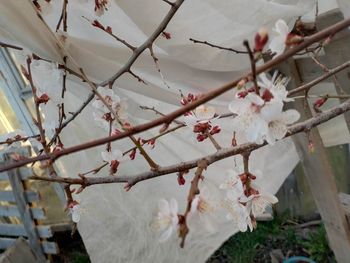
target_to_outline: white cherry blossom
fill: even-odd
[[[195,109],[192,113],[193,114],[189,114],[183,118],[187,126],[193,126],[199,123],[205,123],[213,120],[215,115],[215,107],[211,106],[200,105],[200,106]]]
[[[128,106],[126,100],[121,100],[119,96],[115,94],[114,90],[112,89],[102,87],[98,87],[97,90],[98,92],[112,109],[113,111],[117,113],[118,117],[123,120],[127,120],[127,108]],[[97,98],[92,104],[95,108],[105,113],[109,113],[110,111],[106,105],[99,99]]]
[[[216,231],[216,227],[217,223],[216,214],[215,214],[220,206],[221,198],[220,192],[216,185],[212,182],[205,178],[200,182],[199,187],[200,192],[195,197],[192,201],[191,205],[191,209],[187,219],[188,224],[190,229],[195,230],[199,227],[202,229],[202,225],[206,231],[212,232]]]
[[[41,60],[34,60],[31,67],[33,79],[34,84],[37,89],[37,95],[39,98],[42,94],[46,93],[55,104],[59,104],[63,101],[61,97],[62,86],[63,78],[63,72],[58,69],[58,63],[52,63]]]
[[[286,42],[288,35],[290,32],[289,28],[285,21],[281,19],[279,19],[275,24],[275,28],[274,26],[273,30],[276,34],[269,44],[269,47],[272,52],[276,53],[277,56],[283,53],[286,47]]]
[[[220,189],[228,190],[226,192],[226,198],[233,201],[237,200],[244,194],[243,189],[243,185],[241,179],[240,180],[238,169],[231,169],[227,171],[227,177],[225,181],[225,182],[220,185]]]
[[[264,93],[265,89],[269,90],[273,96],[272,101],[276,100],[286,102],[294,101],[292,100],[294,99],[286,97],[288,96],[288,92],[286,88],[286,86],[288,82],[288,78],[277,78],[278,72],[279,71],[275,71],[272,77],[273,78],[268,78],[266,74],[262,72],[259,76],[258,85],[262,88],[260,94],[261,92],[261,96]]]
[[[175,231],[177,230],[179,221],[178,214],[178,205],[176,200],[172,198],[169,203],[168,201],[164,199],[160,199],[158,203],[158,212],[156,217],[154,221],[154,226],[158,231],[160,233],[159,242],[163,242],[170,238],[171,234]]]
[[[249,211],[247,209],[244,205],[237,201],[233,201],[228,199],[226,199],[223,206],[228,213],[226,217],[228,220],[233,221],[233,222],[238,229],[242,232],[246,232],[249,226],[250,231],[253,231],[253,225],[251,220]]]
[[[280,102],[281,103],[276,103],[268,104],[261,109],[261,115],[268,124],[268,128],[266,134],[262,137],[270,144],[274,144],[278,140],[282,139],[286,134],[288,130],[287,126],[297,121],[300,117],[299,112],[293,109],[288,110],[283,112],[282,109],[284,104]]]
[[[248,197],[241,198],[241,202],[246,203],[247,211],[253,215],[255,217],[262,215],[265,211],[267,207],[277,203],[278,199],[273,195],[269,194],[258,194],[252,195]]]
[[[253,142],[259,143],[263,143],[262,136],[266,133],[268,128],[265,120],[260,116],[260,112],[261,108],[264,104],[264,100],[259,96],[254,93],[249,93],[243,98],[236,96],[234,100],[229,104],[229,110],[237,115],[234,119],[234,123],[236,128],[244,133],[248,141]]]
[[[72,217],[72,221],[75,223],[78,223],[80,220],[80,205],[78,204],[73,205],[70,209],[70,213]]]
[[[101,152],[102,159],[110,164],[113,162],[111,161],[117,160],[119,161],[123,159],[123,154],[120,150],[116,149],[115,149],[110,152],[106,151]]]

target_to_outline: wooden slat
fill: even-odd
[[[15,202],[16,200],[14,195],[12,191],[0,191],[0,201]],[[38,192],[36,191],[26,190],[25,192],[26,198],[28,202],[36,202],[40,201],[40,196]]]
[[[343,193],[339,193],[339,196],[340,202],[348,218],[349,220],[350,218],[350,195],[348,194]]]
[[[28,177],[32,176],[32,170],[30,168],[26,167],[22,167],[18,169],[20,169],[20,171],[21,179],[24,180],[28,179]],[[8,173],[7,171],[5,172],[1,172],[0,175],[0,181],[3,181],[8,180]]]
[[[58,254],[59,252],[58,248],[56,243],[44,241],[45,242],[41,242],[40,244],[45,254]],[[16,239],[14,238],[0,238],[0,250],[4,250],[8,248],[13,245],[16,241]]]
[[[1,224],[0,222],[0,235],[3,236],[15,236],[13,237],[20,236],[25,236],[27,237],[28,235],[23,225],[17,224]],[[51,230],[50,226],[40,225],[36,226],[36,228],[38,233],[41,238],[49,238],[53,236],[52,230]]]
[[[0,259],[0,263],[9,263],[20,262],[31,263],[35,263],[38,261],[37,260],[35,256],[32,252],[28,244],[25,239],[21,238],[18,238],[13,245],[2,254]]]
[[[42,262],[42,263],[46,262],[46,258],[42,247],[40,244],[39,234],[33,220],[28,204],[29,200],[28,195],[24,189],[23,183],[20,178],[19,171],[18,169],[14,170],[9,170],[9,178],[17,206],[21,216],[21,220],[25,228],[28,238],[30,246],[38,259],[38,262]]]
[[[305,133],[296,134],[292,137],[302,164],[304,172],[306,178],[325,227],[331,248],[333,249],[337,262],[349,262],[350,240],[350,231],[344,211],[340,204],[333,171],[328,157],[324,147],[319,133],[317,129],[311,129],[310,135],[316,151],[311,155],[308,148],[309,141]],[[289,88],[294,88],[300,85],[300,76],[294,60],[290,60],[280,65],[279,69],[286,75],[291,76],[291,80],[289,84]],[[298,110],[301,115],[301,120],[311,117],[311,112],[309,108],[305,108],[303,100],[295,100],[293,107]]]
[[[10,217],[12,216],[16,217],[20,217],[20,214],[16,206],[12,206],[10,205],[8,206],[0,206],[0,216],[6,217]],[[40,208],[30,208],[32,214],[34,219],[41,220],[46,219],[46,215],[44,209]]]

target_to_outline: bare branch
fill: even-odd
[[[157,171],[149,171],[134,175],[120,176],[110,177],[112,176],[104,177],[91,177],[82,179],[80,178],[58,178],[36,177],[31,178],[31,179],[48,181],[71,184],[84,185],[88,186],[96,184],[123,183],[127,183],[127,187],[129,188],[136,184],[136,183],[165,175],[184,171],[192,169],[196,167],[199,161],[205,159],[209,165],[216,162],[229,157],[240,154],[253,151],[267,145],[266,141],[264,144],[247,143],[222,149],[213,154],[201,158],[179,163],[177,164],[164,167],[160,167]],[[298,133],[308,131],[314,127],[325,122],[350,110],[350,100],[347,101],[337,106],[323,112],[305,121],[293,125],[289,127],[285,138]],[[15,167],[7,166],[9,167],[0,168],[0,171],[11,169]],[[24,160],[23,163],[29,163],[28,161]],[[36,157],[40,160],[40,156]]]
[[[207,93],[201,97],[199,99],[164,116],[147,123],[132,127],[127,131],[112,136],[94,140],[92,141],[64,149],[58,153],[46,155],[47,154],[14,163],[0,167],[0,172],[12,169],[23,165],[41,160],[45,160],[50,159],[54,160],[68,154],[105,144],[111,141],[115,141],[129,136],[155,127],[162,124],[168,124],[178,117],[191,110],[213,99],[231,89],[235,87],[240,80],[244,78],[250,78],[253,73],[249,73],[244,76],[229,83],[221,87],[215,89]],[[337,23],[330,27],[317,33],[312,36],[305,38],[303,42],[280,55],[261,66],[257,68],[256,73],[258,74],[270,69],[312,44],[337,33],[337,32],[350,26],[350,18]]]
[[[145,49],[149,48],[152,43],[157,39],[160,34],[164,31],[168,24],[184,1],[185,0],[176,0],[171,6],[171,8],[156,30],[153,33],[141,46],[134,50],[133,54],[127,62],[117,73],[107,80],[101,83],[100,82],[100,86],[105,86],[109,84],[113,84],[120,76],[129,71],[132,65],[136,60],[143,52]]]
[[[225,50],[233,52],[237,54],[248,54],[248,52],[246,51],[242,51],[230,48],[220,46],[210,43],[206,41],[197,40],[192,38],[188,39],[194,43],[204,44],[205,45],[216,48],[223,50]]]

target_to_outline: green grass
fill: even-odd
[[[271,262],[269,252],[274,249],[281,249],[285,256],[288,252],[290,256],[308,256],[318,262],[326,263],[327,262],[335,262],[332,252],[329,248],[324,228],[321,226],[312,231],[308,234],[306,239],[303,239],[300,234],[298,234],[294,227],[286,224],[288,218],[288,214],[284,214],[284,215],[269,222],[259,222],[257,229],[252,232],[238,233],[225,242],[222,247],[218,250],[208,262],[246,263],[261,262]]]

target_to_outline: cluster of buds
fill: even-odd
[[[93,26],[105,31],[109,33],[110,34],[114,33],[112,32],[112,28],[109,26],[106,27],[102,25],[99,21],[95,19],[92,23],[91,21],[91,23]]]
[[[196,133],[197,133],[197,141],[200,142],[201,142],[208,138],[209,135],[213,135],[219,133],[221,130],[221,128],[217,125],[213,127],[209,122],[205,122],[207,123],[199,123],[194,126],[193,132]]]
[[[247,173],[243,173],[239,175],[241,181],[243,186],[244,192],[244,194],[248,197],[252,195],[256,195],[259,194],[258,190],[254,189],[251,185],[251,181],[256,179],[256,176],[249,172]]]
[[[154,149],[155,145],[155,141],[157,140],[153,139],[147,140],[140,139],[140,142],[142,146],[146,144],[150,146],[151,149]]]
[[[190,92],[187,96],[187,97],[182,96],[181,103],[184,106],[188,104],[188,103],[192,103],[193,102],[199,98],[199,96],[197,96],[191,93]]]

